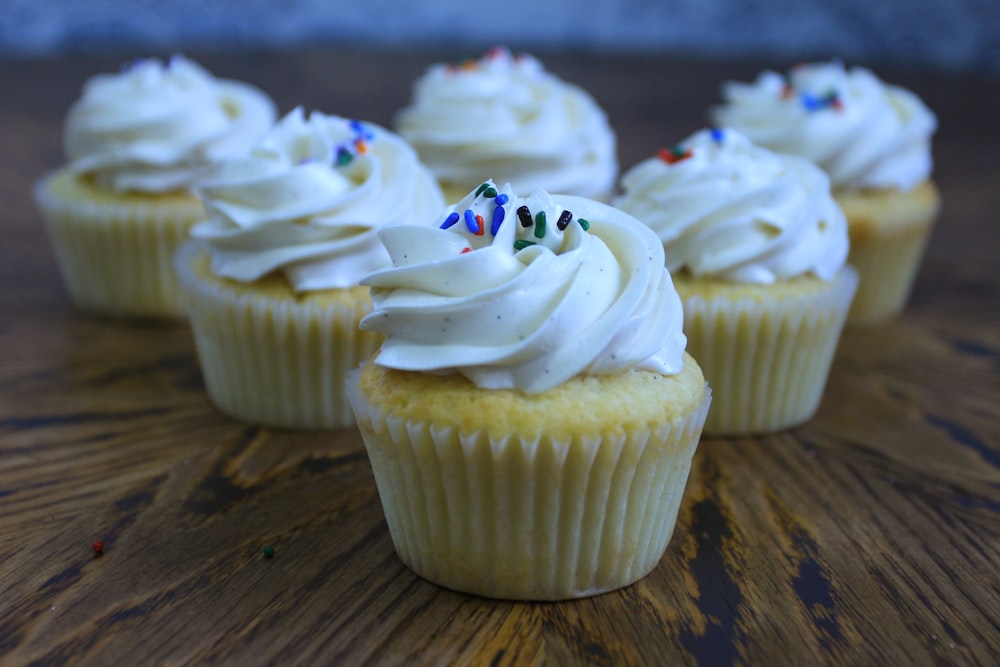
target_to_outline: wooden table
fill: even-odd
[[[34,179],[61,162],[61,119],[86,76],[117,69],[122,58],[0,63],[0,415],[0,660],[10,664],[607,664],[857,664],[996,664],[1000,643],[1000,195],[995,163],[1000,152],[1000,83],[882,71],[883,77],[916,90],[939,115],[935,174],[946,202],[908,312],[889,326],[845,333],[819,413],[807,426],[770,437],[701,441],[673,539],[660,565],[629,589],[575,602],[537,604],[498,602],[450,592],[415,577],[394,555],[361,439],[356,432],[283,432],[241,424],[217,413],[205,396],[189,332],[184,325],[105,321],[72,311],[29,195]],[[762,63],[553,56],[542,57],[549,69],[592,90],[619,131],[622,166],[631,165],[702,126],[723,78],[751,79]],[[410,84],[428,64],[466,54],[337,52],[284,55],[193,56],[217,74],[251,81],[272,92],[283,112],[297,105],[386,124],[409,97]],[[97,538],[106,544],[103,558],[90,551]]]

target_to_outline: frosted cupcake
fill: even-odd
[[[391,227],[380,232],[394,264],[364,280],[373,287],[374,310],[360,327],[386,336],[377,357],[352,376],[349,393],[370,458],[393,543],[401,559],[418,574],[447,588],[497,598],[547,600],[588,596],[625,586],[644,576],[657,564],[669,541],[710,398],[699,366],[684,352],[681,302],[663,265],[662,248],[653,234],[628,215],[591,199],[537,192],[523,199],[489,181],[459,202],[438,227]]]
[[[772,150],[794,154],[816,162],[830,177],[835,197],[847,216],[851,241],[850,263],[859,271],[861,283],[848,321],[861,324],[882,322],[902,312],[916,276],[933,223],[940,212],[940,197],[932,179],[931,138],[936,128],[936,118],[914,94],[900,87],[883,84],[871,71],[859,67],[848,69],[838,62],[797,66],[784,76],[774,72],[763,72],[753,84],[730,82],[723,87],[724,104],[712,110],[716,124],[736,128],[754,142]]]
[[[352,425],[353,417],[343,392],[347,373],[371,356],[378,343],[377,334],[357,331],[358,322],[371,308],[368,288],[357,285],[361,277],[390,262],[376,234],[379,227],[425,220],[438,215],[445,205],[432,175],[419,163],[415,153],[402,139],[375,125],[314,112],[307,119],[300,108],[286,115],[246,157],[223,162],[217,174],[198,187],[209,216],[191,229],[192,240],[177,254],[176,263],[209,397],[222,412],[251,423],[290,428],[337,428]]]
[[[191,188],[221,160],[244,153],[274,123],[274,105],[264,93],[246,84],[215,78],[192,61],[177,55],[165,63],[155,60],[140,60],[119,74],[98,74],[85,84],[82,97],[73,104],[66,117],[64,143],[67,164],[42,178],[33,191],[52,244],[63,281],[73,303],[83,310],[118,316],[181,316],[182,310],[179,289],[170,262],[189,229],[203,214],[203,206]]]
[[[651,227],[664,246],[666,262],[684,303],[688,352],[698,360],[715,395],[705,428],[707,434],[730,435],[769,432],[794,426],[809,419],[818,407],[844,322],[857,285],[856,271],[844,265],[849,250],[845,217],[831,196],[828,177],[813,164],[801,158],[773,153],[757,146],[735,131],[704,130],[630,169],[622,178],[623,194],[615,204]]]
[[[451,204],[488,178],[510,183],[516,192],[530,192],[537,189],[607,200],[617,177],[616,139],[603,110],[587,92],[548,73],[536,59],[526,54],[513,55],[504,48],[493,48],[480,59],[456,65],[435,64],[415,83],[411,105],[398,114],[394,124],[398,132],[414,146],[424,163],[433,171]]]

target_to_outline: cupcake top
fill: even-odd
[[[499,189],[489,180],[447,211],[439,227],[405,226],[382,229],[380,235],[392,259],[392,267],[373,273],[361,282],[372,286],[374,309],[360,324],[362,329],[381,332],[386,337],[374,363],[388,368],[435,373],[460,373],[481,388],[493,389],[515,388],[529,394],[545,391],[575,376],[611,374],[637,368],[670,375],[680,372],[685,342],[681,301],[663,264],[663,248],[654,234],[632,217],[610,206],[585,198],[537,191],[526,197],[515,196],[509,184]]]
[[[439,215],[445,203],[433,176],[422,166],[412,148],[400,138],[377,125],[314,112],[307,117],[299,107],[280,120],[246,156],[223,161],[216,174],[202,182],[197,189],[208,211],[208,219],[193,226],[191,236],[208,242],[214,274],[248,283],[279,269],[297,292],[356,286],[362,276],[390,262],[375,232],[386,225],[415,223]]]
[[[82,96],[70,107],[65,123],[64,147],[69,169],[74,173],[91,177],[99,187],[115,192],[137,191],[154,193],[189,189],[218,161],[243,152],[271,126],[275,117],[274,103],[263,92],[247,84],[215,78],[197,64],[180,56],[174,56],[166,63],[153,59],[138,61],[117,74],[99,74],[85,83]]]
[[[845,216],[831,196],[829,179],[818,167],[803,158],[775,153],[755,145],[735,130],[701,130],[673,147],[632,167],[622,178],[623,193],[614,204],[651,227],[664,245],[667,268],[672,272],[684,270],[695,276],[749,283],[771,283],[811,273],[823,280],[831,280],[845,263],[849,244]]]
[[[847,69],[839,62],[798,65],[785,76],[766,70],[752,83],[726,82],[722,90],[725,103],[711,110],[715,124],[740,130],[755,143],[773,150],[798,155],[816,163],[827,172],[835,189],[885,188],[910,190],[931,176],[932,164],[930,141],[936,127],[936,118],[916,95],[900,87],[885,84],[870,71],[860,67]]]
[[[616,139],[605,114],[589,94],[547,72],[535,58],[525,54],[513,55],[505,48],[494,48],[480,59],[458,65],[434,64],[415,84],[412,105],[398,113],[395,127],[413,146],[444,186],[460,186],[464,192],[491,176],[499,182],[510,182],[516,191],[529,192],[535,189],[593,197],[607,197],[617,176]]]

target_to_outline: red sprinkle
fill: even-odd
[[[465,247],[461,252],[461,254],[465,254],[471,252],[473,248],[469,247]]]
[[[103,541],[97,540],[93,542],[92,546],[95,556],[99,556],[103,555],[105,546]]]
[[[478,225],[478,229],[474,234],[478,236],[483,236],[485,228],[484,218],[480,215],[475,215],[475,219]]]
[[[363,140],[359,139],[354,142],[357,150],[359,154],[363,154],[367,153],[367,145]]]
[[[671,165],[688,158],[691,157],[692,153],[690,149],[682,150],[677,147],[670,149],[665,149],[661,148],[658,152],[658,157],[663,161]]]

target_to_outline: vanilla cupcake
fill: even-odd
[[[516,192],[530,192],[537,189],[607,200],[618,174],[615,135],[603,110],[587,92],[548,73],[538,60],[527,54],[512,55],[506,48],[493,48],[480,59],[456,65],[434,64],[414,85],[412,104],[396,115],[395,128],[416,150],[438,179],[449,203],[453,203],[488,178],[510,183]]]
[[[489,181],[466,197],[436,227],[393,227],[380,232],[394,265],[364,279],[373,289],[374,312],[361,321],[361,328],[386,336],[376,357],[353,375],[348,391],[370,458],[392,540],[402,561],[419,575],[450,589],[497,598],[547,600],[588,596],[625,586],[644,576],[658,563],[669,541],[710,398],[700,367],[684,352],[681,302],[663,265],[662,247],[650,231],[622,212],[590,199],[537,192],[523,199]]]
[[[64,146],[67,164],[42,178],[34,189],[35,200],[46,226],[65,286],[73,303],[82,310],[118,316],[180,316],[182,312],[179,290],[170,261],[191,226],[204,215],[202,204],[191,188],[221,160],[244,153],[275,121],[274,104],[261,90],[239,82],[217,79],[190,60],[176,55],[165,63],[155,60],[140,60],[119,74],[99,74],[85,83],[82,97],[70,107],[65,123]]]
[[[757,146],[733,130],[704,130],[630,169],[622,178],[623,193],[614,204],[651,227],[664,245],[666,263],[684,303],[688,352],[698,360],[715,395],[705,428],[707,434],[736,435],[775,431],[802,423],[814,414],[820,401],[844,321],[857,286],[856,272],[844,264],[849,250],[845,217],[831,196],[828,177],[813,164],[801,158],[773,153]]]
[[[771,71],[761,73],[753,84],[730,82],[723,87],[724,104],[712,110],[716,124],[739,130],[755,143],[775,151],[798,155],[817,163],[830,177],[835,197],[847,216],[851,245],[849,261],[860,273],[860,285],[848,322],[872,325],[889,319],[903,311],[921,262],[928,237],[940,210],[940,197],[932,179],[931,138],[936,128],[936,118],[915,94],[899,87],[885,84],[870,71],[859,67],[848,69],[838,62],[801,65],[792,69],[786,77]]]
[[[198,187],[209,216],[190,230],[193,239],[178,252],[176,263],[209,398],[223,412],[250,423],[289,428],[334,428],[350,426],[354,419],[343,392],[347,373],[371,356],[379,341],[377,334],[357,331],[358,322],[371,308],[367,287],[358,286],[361,277],[390,262],[376,232],[381,227],[424,220],[439,214],[445,204],[432,175],[420,164],[414,151],[399,137],[376,125],[313,112],[307,119],[300,108],[284,117],[245,157],[223,162],[217,173]]]

